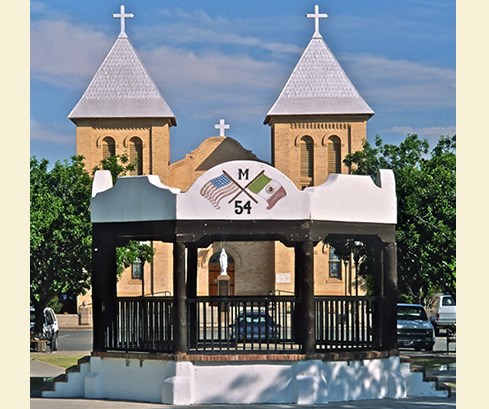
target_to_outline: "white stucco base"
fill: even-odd
[[[320,404],[337,401],[362,400],[388,398],[404,398],[408,396],[446,396],[446,392],[437,391],[432,383],[423,382],[422,374],[409,372],[409,364],[401,364],[399,357],[356,361],[324,362],[320,360],[313,360],[286,362],[198,362],[162,360],[149,360],[97,357],[92,356],[89,362],[80,365],[80,372],[68,373],[68,382],[58,382],[54,391],[43,391],[43,397],[74,397],[83,398],[129,400],[180,405],[217,403],[238,404],[263,403]]]

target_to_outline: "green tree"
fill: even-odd
[[[378,169],[393,169],[396,180],[396,191],[398,203],[398,221],[396,235],[398,250],[398,280],[400,297],[408,301],[421,301],[432,291],[446,291],[454,293],[456,286],[456,161],[455,153],[456,147],[456,137],[441,137],[435,147],[430,152],[428,142],[413,134],[408,136],[400,145],[383,144],[382,139],[377,137],[373,146],[365,140],[363,149],[348,156],[344,163],[351,167],[354,174],[368,174],[374,177]]]
[[[154,255],[154,250],[151,246],[146,243],[132,240],[128,242],[128,244],[122,247],[116,247],[116,253],[117,271],[119,278],[125,269],[129,267],[138,260],[144,263],[147,262],[152,262]]]
[[[93,169],[93,174],[98,170],[109,170],[112,176],[113,185],[115,184],[118,176],[123,176],[130,172],[134,171],[136,168],[136,163],[129,160],[127,153],[124,153],[120,155],[114,155],[103,159],[98,166]]]
[[[42,328],[42,316],[44,307],[60,295],[68,293],[80,294],[88,289],[90,284],[91,258],[91,227],[89,209],[91,190],[91,178],[84,168],[82,156],[75,156],[69,161],[57,161],[50,170],[48,160],[38,160],[34,157],[30,161],[30,301],[36,311],[36,322],[35,329],[38,333]]]
[[[70,161],[56,162],[51,170],[48,161],[44,159],[31,158],[30,168],[30,301],[36,311],[35,332],[42,331],[43,309],[54,301],[62,294],[83,294],[90,286],[91,264],[91,226],[89,209],[91,196],[92,178],[85,169],[83,156],[73,156]],[[126,247],[117,248],[117,270],[119,274],[137,260],[152,262],[154,249],[144,242],[130,242]],[[126,154],[109,158],[101,162],[99,169],[109,169],[115,182],[118,175],[134,170],[134,164],[129,162]]]

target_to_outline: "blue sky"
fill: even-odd
[[[455,0],[265,0],[212,0],[149,0],[141,1],[125,0],[123,4],[135,17],[126,21],[126,32],[148,71],[176,116],[178,126],[171,129],[171,161],[181,159],[209,136],[219,135],[214,126],[222,117],[232,127],[226,133],[265,160],[270,160],[270,128],[262,122],[277,97],[314,32],[314,21],[304,15],[313,12],[315,3],[330,17],[321,21],[320,32],[360,93],[376,114],[368,121],[368,139],[373,141],[377,134],[387,143],[400,143],[408,133],[417,133],[434,145],[440,135],[456,134],[456,59]],[[30,2],[31,129],[30,155],[54,161],[66,159],[75,154],[75,125],[67,118],[120,33],[120,21],[112,17],[122,3],[111,0],[93,0],[75,1],[48,0]]]

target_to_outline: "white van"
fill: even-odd
[[[432,323],[435,329],[435,334],[438,335],[440,329],[445,329],[456,326],[456,300],[451,294],[435,294],[430,298],[426,307],[428,318]]]
[[[57,318],[54,312],[51,308],[47,307],[44,310],[43,323],[43,327],[42,334],[38,334],[35,336],[39,339],[46,339],[51,351],[56,351],[58,348],[58,338],[59,328]],[[33,333],[35,321],[35,311],[32,306],[30,309],[30,326],[31,336],[33,336]]]

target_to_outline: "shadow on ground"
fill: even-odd
[[[31,398],[36,397],[42,397],[42,391],[50,388],[53,383],[53,378],[48,377],[30,377],[30,396]]]

